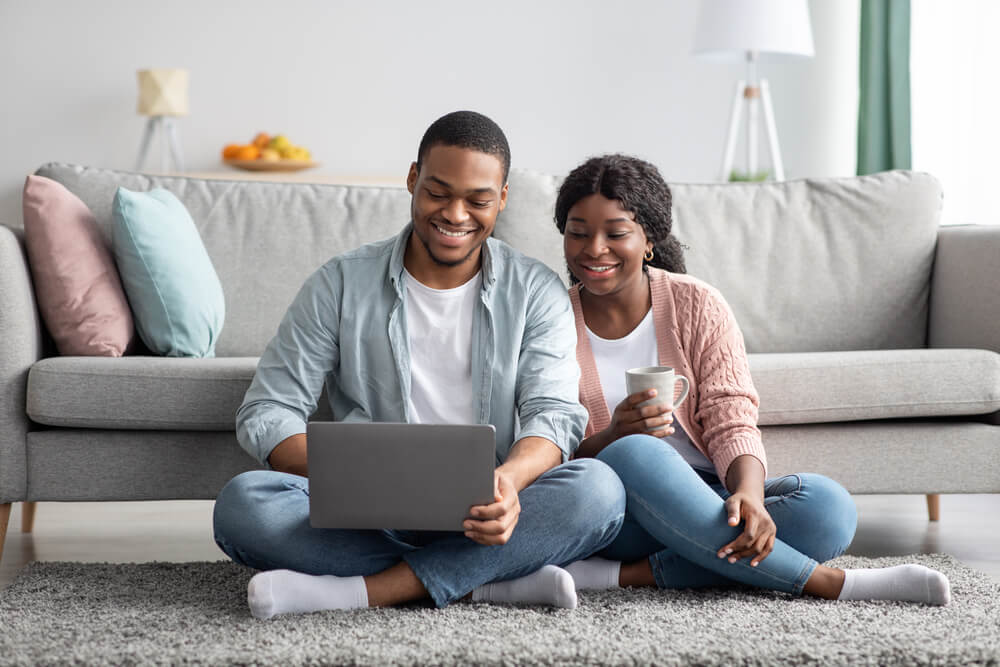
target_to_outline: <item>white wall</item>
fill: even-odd
[[[563,173],[589,155],[611,151],[633,152],[656,163],[669,180],[711,181],[718,171],[732,86],[743,68],[698,62],[689,55],[698,4],[692,0],[579,0],[559,2],[535,0],[481,3],[453,0],[362,2],[332,1],[102,0],[98,2],[0,0],[0,221],[19,224],[23,177],[48,160],[128,169],[133,166],[145,119],[135,114],[136,69],[179,66],[191,70],[191,115],[179,121],[189,170],[217,170],[223,144],[248,141],[256,131],[283,132],[311,149],[326,173],[405,174],[424,128],[440,114],[469,107],[491,116],[508,132],[515,165]],[[854,173],[857,90],[858,0],[811,0],[816,59],[760,68],[770,80],[788,178]]]

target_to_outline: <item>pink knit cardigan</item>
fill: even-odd
[[[718,290],[695,278],[649,267],[649,281],[660,365],[669,366],[690,380],[689,398],[675,411],[675,416],[694,444],[714,465],[720,480],[724,483],[729,466],[740,455],[748,454],[758,458],[766,470],[766,458],[757,424],[759,399],[751,378],[742,334],[728,305]],[[574,285],[569,292],[574,311],[577,331],[577,358],[581,371],[580,400],[591,416],[584,436],[589,436],[608,427],[611,417],[604,396],[586,329],[579,293],[580,285]]]

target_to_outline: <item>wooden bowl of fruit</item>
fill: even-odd
[[[222,150],[222,159],[225,164],[241,169],[255,171],[296,171],[318,166],[319,162],[314,162],[308,149],[294,144],[284,135],[279,134],[272,137],[266,133],[261,132],[256,135],[250,144],[229,144]]]

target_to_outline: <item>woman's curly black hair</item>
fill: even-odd
[[[676,273],[685,273],[686,269],[681,244],[671,233],[672,221],[672,197],[670,189],[655,166],[638,158],[620,154],[612,154],[591,158],[570,172],[559,189],[555,207],[555,221],[560,233],[564,235],[569,210],[579,201],[593,194],[600,194],[609,199],[619,201],[622,207],[635,215],[636,222],[642,226],[647,238],[653,245],[653,258],[643,265],[644,269],[647,264]],[[573,282],[579,282],[570,274]]]

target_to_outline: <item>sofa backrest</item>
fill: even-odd
[[[36,173],[59,181],[89,205],[103,231],[110,237],[113,198],[118,185],[139,192],[162,186],[176,195],[187,207],[198,228],[222,284],[226,305],[226,319],[216,347],[216,356],[258,356],[272,336],[291,301],[307,277],[332,256],[367,243],[394,235],[409,220],[409,195],[405,188],[331,186],[154,176],[61,164],[48,164]]]
[[[688,272],[718,287],[733,307],[751,352],[811,351],[921,347],[925,345],[929,285],[941,192],[932,176],[910,172],[890,172],[866,177],[757,184],[673,185],[675,232],[687,246]],[[409,195],[404,187],[318,185],[155,176],[50,162],[35,173],[63,183],[89,206],[110,239],[111,205],[117,186],[140,191],[162,186],[177,195],[191,212],[221,281],[226,299],[226,322],[216,348],[218,356],[259,356],[305,278],[331,257],[365,243],[391,237],[409,220]],[[561,238],[553,223],[553,207],[560,176],[516,169],[511,171],[509,203],[498,221],[495,236],[548,264],[566,280]]]
[[[751,352],[792,352],[916,348],[926,347],[930,280],[942,202],[940,182],[926,173],[899,170],[867,176],[758,183],[672,184],[674,233],[685,246],[687,272],[717,287],[731,304]],[[562,177],[530,171],[512,172],[508,224],[497,226],[497,235],[555,268],[566,278],[561,242],[553,221],[554,200]]]
[[[914,348],[926,347],[930,281],[942,200],[940,183],[926,173],[895,171],[860,177],[800,180],[761,184],[673,185],[674,232],[690,249],[686,251],[688,272],[718,287],[730,302],[751,352],[792,352]]]

